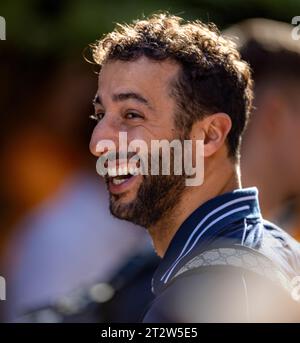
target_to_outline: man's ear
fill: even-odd
[[[194,123],[191,132],[190,137],[196,139],[200,139],[204,140],[204,157],[208,157],[212,155],[222,147],[225,143],[228,134],[232,126],[232,122],[230,117],[225,113],[213,113],[215,114],[208,115],[202,119]]]

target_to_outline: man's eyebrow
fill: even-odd
[[[144,104],[151,109],[153,109],[153,108],[147,99],[146,99],[141,95],[137,93],[133,92],[128,92],[124,93],[114,94],[112,97],[113,101],[125,101],[129,99],[132,99]],[[97,93],[92,101],[93,105],[101,105],[102,107],[102,102],[100,97]]]
[[[137,101],[145,105],[151,109],[152,109],[152,107],[148,100],[146,99],[141,95],[137,93],[133,92],[128,92],[124,93],[114,94],[112,98],[114,102],[115,101],[125,101],[129,99],[132,99]]]

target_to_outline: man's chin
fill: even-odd
[[[185,178],[176,176],[149,176],[144,178],[143,182],[137,187],[121,194],[114,194],[110,192],[110,208],[111,214],[120,219],[126,220],[145,228],[149,228],[155,225],[165,216],[169,216],[178,202],[182,194],[185,187]]]
[[[134,206],[135,199],[130,199],[128,194],[122,194],[118,195],[110,194],[110,211],[112,215],[120,219],[131,221],[132,221],[132,214]]]

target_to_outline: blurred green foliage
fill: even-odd
[[[291,18],[300,14],[300,0],[206,0],[142,0],[138,1],[118,0],[28,0],[0,0],[0,15],[6,17],[7,27],[7,44],[11,44],[24,52],[37,55],[50,53],[59,56],[78,54],[90,43],[95,41],[104,33],[112,29],[115,22],[126,22],[160,10],[166,10],[172,13],[182,16],[187,19],[200,19],[206,22],[210,21],[215,22],[221,29],[248,17],[262,17],[291,22]]]

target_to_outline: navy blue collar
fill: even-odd
[[[167,286],[168,282],[185,263],[200,252],[207,249],[209,245],[211,245],[222,239],[230,240],[234,244],[246,245],[255,248],[255,246],[261,239],[263,232],[258,229],[262,226],[256,226],[256,232],[247,232],[247,223],[251,222],[254,223],[262,220],[258,200],[258,189],[254,188],[238,189],[232,192],[223,194],[207,201],[194,211],[182,224],[174,236],[167,250],[154,275],[152,282],[152,290],[156,296]]]

